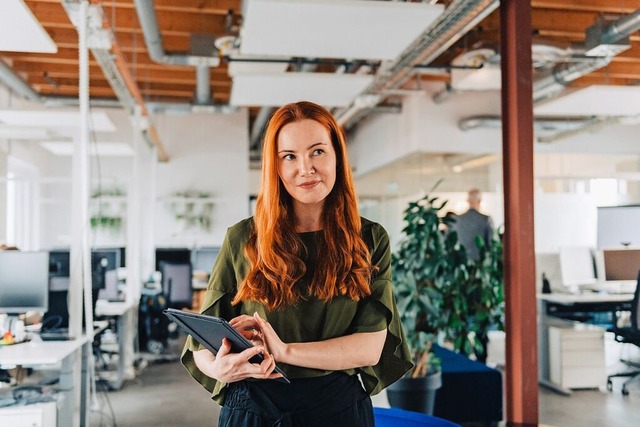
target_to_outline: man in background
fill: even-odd
[[[465,248],[469,257],[475,260],[479,259],[480,254],[475,242],[476,236],[480,236],[486,244],[490,245],[492,235],[494,230],[491,218],[487,215],[480,213],[480,208],[482,195],[479,189],[475,188],[468,191],[468,201],[469,208],[465,213],[458,215],[453,226],[457,232],[460,242]]]

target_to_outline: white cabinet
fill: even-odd
[[[57,410],[55,402],[48,402],[22,406],[13,406],[0,408],[0,426],[23,427],[56,427]]]
[[[556,325],[548,327],[549,341],[549,355],[550,381],[563,389],[592,388],[598,388],[606,384],[606,374],[604,344],[604,329],[593,325],[569,323],[565,325]]]

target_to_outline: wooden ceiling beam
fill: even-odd
[[[57,88],[52,87],[46,83],[42,85],[33,85],[34,89],[39,93],[43,95],[71,96],[76,97],[78,96],[78,86],[60,86]],[[91,96],[94,96],[108,98],[114,98],[115,100],[115,95],[111,87],[96,87],[90,89]]]
[[[588,75],[582,77],[572,82],[568,87],[585,87],[593,85],[617,85],[621,86],[630,85],[636,85],[640,83],[639,79],[623,78],[618,78],[610,76],[603,72],[595,72]]]

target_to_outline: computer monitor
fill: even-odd
[[[604,278],[607,281],[636,281],[638,273],[640,269],[640,248],[629,249],[607,249],[603,250]]]
[[[559,252],[561,269],[562,283],[569,291],[576,290],[581,287],[585,287],[595,285],[597,281],[595,265],[595,260],[593,256],[591,248],[587,247],[561,247]]]
[[[70,251],[67,249],[55,249],[50,251],[49,252],[49,272],[51,277],[70,277]]]
[[[91,254],[92,281],[93,289],[103,289],[106,285],[106,272],[108,271],[115,270],[122,266],[121,252],[121,248],[100,248],[98,249],[92,249]]]
[[[155,255],[155,271],[161,271],[161,263],[164,262],[174,264],[191,264],[191,251],[186,248],[156,248]]]
[[[15,315],[30,311],[45,312],[48,307],[49,283],[49,252],[34,252],[2,251],[0,255],[0,312]]]
[[[206,273],[207,275],[210,273],[220,251],[220,247],[203,247],[191,251],[191,262],[192,268],[194,273]]]

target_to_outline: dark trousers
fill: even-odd
[[[226,393],[225,402],[219,417],[219,427],[329,427],[353,426],[374,427],[373,411],[371,400],[356,376],[350,376],[339,371],[328,375],[314,378],[292,379],[290,384],[270,380],[264,381],[243,381],[231,384]]]

